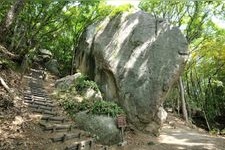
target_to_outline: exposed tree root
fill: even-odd
[[[8,92],[10,93],[11,91],[9,87],[5,82],[1,76],[0,78],[0,82],[1,84],[7,91]]]
[[[9,51],[4,47],[1,45],[0,46],[0,51],[2,55],[8,58],[14,59],[19,57],[18,56],[14,54]]]
[[[6,83],[2,77],[0,77],[0,84],[5,88],[3,89],[7,89],[6,90],[9,94],[9,95],[13,100],[14,98],[13,90],[10,88],[9,87]]]

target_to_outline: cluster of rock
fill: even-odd
[[[46,49],[39,49],[38,51],[38,55],[37,55],[33,58],[34,64],[37,63],[37,64],[41,64],[42,66],[43,67],[44,67],[49,71],[56,75],[60,75],[59,70],[59,65],[56,59],[53,59],[53,54],[51,53],[52,52]]]

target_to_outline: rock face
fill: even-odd
[[[76,66],[82,73],[86,74],[91,78],[96,81],[104,95],[104,98],[108,100],[114,101],[120,105],[125,111],[130,122],[136,126],[139,130],[144,130],[151,124],[154,126],[159,124],[157,120],[159,119],[157,114],[170,88],[178,78],[184,66],[185,58],[187,54],[187,44],[186,40],[179,29],[175,27],[171,28],[162,20],[157,20],[149,14],[141,11],[132,12],[122,14],[112,18],[107,18],[103,21],[89,26],[83,35],[78,49],[75,54],[76,58]]]
[[[76,115],[76,123],[83,129],[90,132],[98,137],[96,139],[102,143],[103,144],[111,145],[119,143],[121,140],[120,132],[115,123],[115,120],[112,118],[105,116],[97,116],[89,114],[84,113],[86,112],[81,112]]]

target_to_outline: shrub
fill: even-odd
[[[91,108],[91,112],[92,114],[103,115],[107,115],[113,117],[115,117],[120,114],[124,113],[124,112],[116,103],[107,101],[96,101],[93,105],[92,110]]]
[[[63,102],[62,100],[62,105],[65,110],[70,114],[72,115],[81,111],[86,111],[86,109],[89,113],[97,115],[107,115],[113,117],[115,117],[120,114],[123,114],[124,112],[117,104],[113,102],[103,101],[89,101],[85,100],[81,102],[79,102],[68,100],[64,100]]]
[[[99,91],[99,89],[97,85],[94,81],[89,80],[87,76],[85,76],[81,75],[75,82],[75,87],[78,92],[80,92],[87,88],[91,88],[96,91]]]

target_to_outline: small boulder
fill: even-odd
[[[81,95],[83,95],[85,99],[89,100],[93,99],[91,100],[103,100],[102,96],[100,91],[97,91],[91,88],[89,88],[85,89],[82,93],[84,93]]]
[[[163,107],[159,107],[159,109],[157,115],[159,122],[161,125],[166,121],[167,117],[167,113],[164,109]]]
[[[119,129],[117,127],[114,119],[110,117],[104,116],[100,116],[89,114],[88,114],[85,112],[81,112],[76,115],[76,121],[79,126],[86,131],[90,132],[92,134],[96,135],[96,139],[102,144],[110,145],[117,144],[120,142],[121,142],[121,138]]]
[[[51,58],[52,56],[52,55],[51,51],[50,51],[46,49],[39,49],[40,56],[41,55],[47,56],[46,55]]]
[[[60,79],[56,80],[55,87],[62,90],[65,89],[67,89],[72,86],[77,78],[81,76],[81,73],[77,73],[73,75],[69,75]]]
[[[51,59],[45,63],[45,65],[46,69],[50,71],[51,72],[56,75],[60,75],[59,68],[58,70],[59,66],[59,65],[56,59]]]

